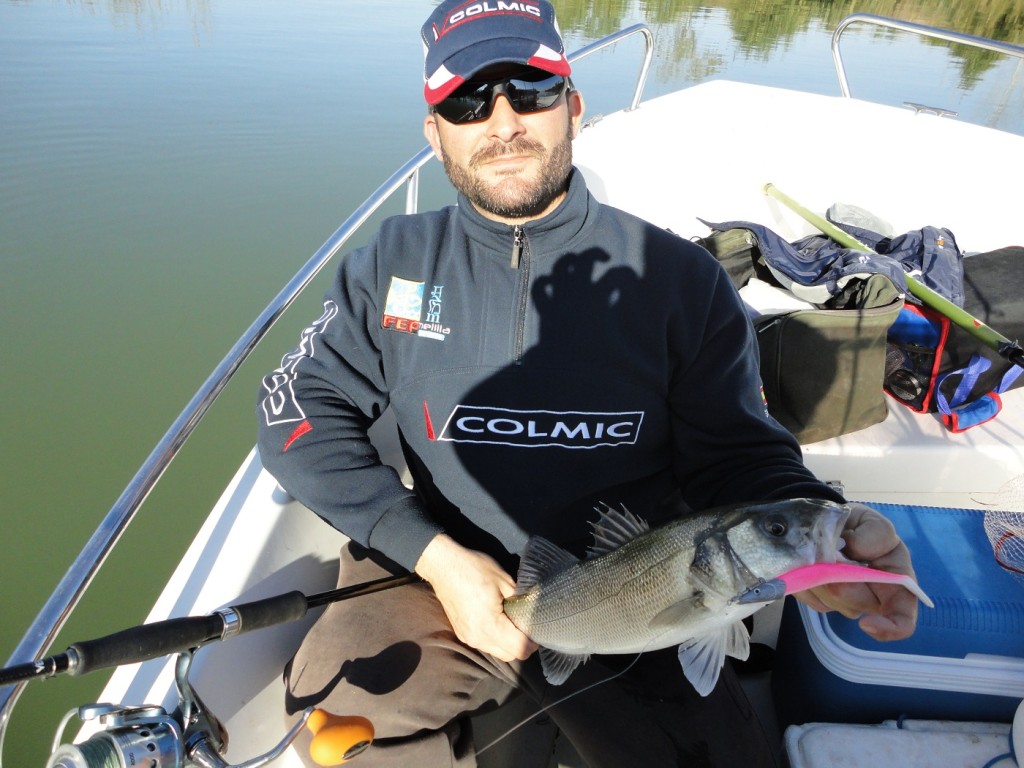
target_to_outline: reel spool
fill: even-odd
[[[126,708],[108,704],[93,704],[71,710],[65,717],[58,732],[47,768],[121,768],[125,766],[136,766],[140,768],[177,768],[183,764],[182,737],[178,723],[161,707],[155,706]],[[83,721],[98,719],[108,727],[79,744],[57,744],[68,722],[75,714]]]

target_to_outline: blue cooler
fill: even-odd
[[[897,718],[1010,721],[1024,696],[1024,583],[998,564],[983,527],[985,511],[884,504],[871,504],[891,520],[910,549],[920,585],[936,604],[934,610],[921,605],[916,633],[907,640],[884,643],[871,639],[852,621],[836,613],[820,614],[788,597],[783,613],[772,685],[780,726],[809,722],[875,723]]]

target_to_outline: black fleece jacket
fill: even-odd
[[[740,299],[719,264],[697,245],[593,199],[579,171],[573,172],[566,200],[548,216],[516,228],[481,216],[465,198],[442,211],[389,218],[369,245],[344,257],[324,302],[324,314],[303,332],[300,343],[263,382],[259,398],[259,448],[264,465],[296,499],[353,539],[412,569],[427,543],[441,531],[512,566],[530,534],[539,534],[580,553],[588,542],[595,504],[624,505],[653,524],[684,511],[728,503],[805,496],[842,500],[804,467],[797,442],[767,413],[760,388],[756,342]],[[416,488],[410,490],[379,459],[366,430],[388,405],[393,407]]]

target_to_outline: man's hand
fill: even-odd
[[[513,595],[515,582],[496,561],[484,554],[461,546],[448,536],[442,534],[435,537],[424,550],[415,566],[416,573],[430,584],[446,613],[459,640],[468,645],[506,662],[527,659],[538,647],[510,621],[503,611],[503,598]]]
[[[859,627],[876,640],[896,640],[908,638],[916,627],[918,599],[904,587],[895,585],[860,583],[840,583],[823,585],[798,594],[796,598],[819,611],[837,610],[848,618],[860,618]],[[850,505],[852,510],[843,533],[845,544],[843,552],[848,558],[881,570],[914,576],[909,552],[889,520],[875,510],[865,505],[855,503]]]

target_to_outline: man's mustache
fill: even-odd
[[[475,167],[494,159],[511,155],[524,155],[543,156],[544,148],[540,143],[527,138],[520,137],[510,142],[495,142],[481,149],[471,157],[470,167]]]

